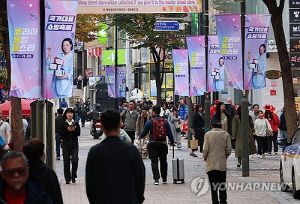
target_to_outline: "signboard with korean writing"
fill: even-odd
[[[22,98],[41,98],[41,56],[40,17],[40,5],[39,0],[34,0],[30,1],[22,0],[16,1],[12,0],[8,0],[7,3],[9,30],[11,65],[11,96]]]
[[[289,0],[289,7],[292,8],[300,8],[300,0]]]
[[[78,1],[72,1],[48,0],[45,4],[45,32],[44,57],[45,65],[44,67],[43,98],[67,98],[73,96],[73,60],[74,48],[77,8]]]
[[[79,0],[79,6],[78,13],[83,14],[97,14],[100,12],[103,14],[120,13],[124,14],[125,13],[197,13],[202,12],[202,0],[130,0],[126,1],[120,0]]]
[[[166,22],[156,22],[156,31],[178,31],[179,29],[179,23],[176,21],[168,21]]]
[[[290,23],[300,23],[300,9],[290,9],[289,11],[290,15]],[[300,8],[300,6],[298,7]]]
[[[300,24],[290,24],[290,37],[300,37]]]
[[[298,39],[290,39],[290,52],[300,52],[300,38]]]
[[[296,54],[290,54],[290,57],[291,67],[300,67],[300,53]]]
[[[186,49],[174,49],[172,50],[174,67],[175,87],[175,95],[184,96],[189,96],[189,82],[188,63],[188,50]]]

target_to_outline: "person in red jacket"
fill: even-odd
[[[278,129],[280,122],[278,115],[276,113],[272,113],[277,109],[275,107],[269,104],[267,104],[263,107],[265,111],[264,117],[265,117],[269,122],[271,126],[273,131],[273,135],[272,137],[268,137],[268,154],[271,154],[272,150],[272,144],[273,142],[274,149],[274,153],[277,154],[278,152],[278,142],[277,144]]]
[[[210,109],[210,119],[212,119],[212,117],[216,112],[216,108],[217,104],[221,101],[217,100],[215,101],[214,102],[214,107],[213,105]]]

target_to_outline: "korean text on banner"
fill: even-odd
[[[208,65],[207,76],[208,74],[207,81],[207,92],[212,92],[224,90],[225,70],[225,68],[224,61],[220,52],[220,48],[218,39],[218,35],[208,36]]]
[[[114,98],[116,97],[115,90],[115,68],[114,66],[110,66],[105,69],[106,71],[106,80],[108,91],[108,96]]]
[[[126,97],[126,69],[128,68],[124,67],[118,67],[117,70],[117,94],[116,92],[117,98],[122,98]]]
[[[205,51],[205,36],[187,36],[188,53],[190,62],[190,96],[197,96],[204,95],[204,92],[206,92],[206,72]]]
[[[245,90],[265,88],[266,86],[266,60],[268,37],[270,20],[271,16],[267,15],[247,14],[245,24],[246,26],[245,33],[245,54],[244,77],[244,88]]]
[[[189,96],[189,78],[188,67],[188,50],[186,49],[172,49],[174,67],[175,85],[175,95],[184,96]]]
[[[222,66],[225,66],[225,70],[227,77],[229,86],[233,87],[237,89],[243,90],[243,84],[242,61],[242,52],[241,29],[241,18],[239,14],[230,14],[226,15],[215,15],[216,20],[216,24],[218,37],[222,56],[223,56],[223,62]]]
[[[78,1],[70,1],[50,0],[45,1],[45,42],[44,46],[45,54],[44,58],[45,64],[43,97],[46,98],[65,98],[72,97],[73,93],[73,63],[74,45],[76,22],[76,15],[77,11]]]
[[[11,96],[22,98],[41,98],[41,58],[40,15],[40,5],[39,0],[26,1],[20,0],[17,1],[13,0],[8,0],[7,3],[8,20],[9,28],[9,33],[11,56]]]

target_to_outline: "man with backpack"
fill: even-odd
[[[168,150],[167,141],[166,137],[168,136],[172,146],[174,146],[174,141],[172,133],[170,127],[169,123],[164,118],[160,117],[160,113],[161,109],[159,106],[154,106],[151,113],[153,118],[146,123],[143,130],[139,136],[139,138],[144,138],[150,131],[149,142],[148,146],[147,146],[149,154],[149,158],[151,159],[151,163],[153,175],[153,179],[155,180],[154,185],[159,185],[160,174],[161,175],[163,183],[167,183],[167,175],[168,167],[167,158]],[[161,171],[159,175],[158,162],[158,158],[160,161]]]
[[[68,104],[66,100],[65,99],[64,97],[60,103],[60,107],[58,108],[67,109],[68,108]]]

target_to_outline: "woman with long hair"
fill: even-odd
[[[225,108],[225,104],[222,102],[218,102],[216,106],[216,112],[212,117],[210,125],[210,127],[213,123],[218,122],[222,124],[222,130],[227,131],[229,134],[230,136],[232,133],[232,121],[230,115],[226,112]]]
[[[77,176],[78,160],[78,153],[79,149],[78,140],[78,136],[80,136],[80,127],[78,123],[75,119],[75,114],[73,109],[71,108],[67,108],[64,113],[62,119],[61,132],[61,136],[63,141],[62,146],[63,153],[64,171],[64,175],[66,182],[66,184],[70,184],[71,178],[73,183],[77,182],[76,181]],[[71,175],[70,168],[70,159],[72,162],[72,173]]]
[[[192,120],[192,133],[195,137],[195,139],[198,139],[198,145],[200,148],[200,153],[202,153],[203,149],[204,135],[205,131],[204,130],[204,121],[205,121],[203,116],[201,112],[202,112],[202,106],[197,104],[194,107],[194,114]],[[190,155],[193,156],[194,156],[194,152],[192,148]]]
[[[277,154],[278,152],[278,145],[277,140],[278,132],[278,128],[280,124],[279,118],[277,114],[272,112],[275,111],[275,107],[271,106],[273,105],[266,104],[263,108],[265,109],[265,113],[264,116],[269,122],[271,126],[273,132],[273,136],[270,136],[267,138],[268,142],[268,154],[271,154],[272,150],[272,144],[273,142],[274,149],[274,153]]]
[[[180,117],[178,113],[178,109],[174,108],[172,109],[172,113],[169,114],[168,119],[174,140],[175,143],[179,149],[182,147],[181,140],[181,130],[180,126],[181,122]]]

